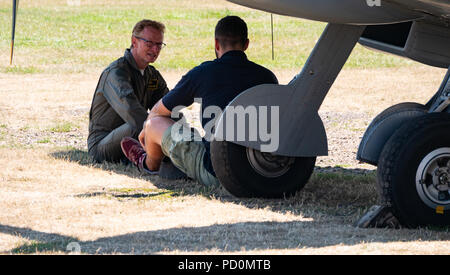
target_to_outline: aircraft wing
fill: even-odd
[[[447,0],[227,0],[230,2],[256,9],[262,10],[273,13],[319,21],[342,24],[360,24],[364,25],[396,23],[415,20],[429,16],[435,17],[448,22],[450,18],[450,2]]]
[[[358,42],[363,45],[375,49],[406,57],[428,65],[445,68],[450,67],[450,54],[449,50],[450,40],[450,0],[445,0],[227,0],[240,5],[279,14],[338,24],[359,25],[368,25]]]

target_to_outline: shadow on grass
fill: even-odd
[[[149,195],[148,190],[137,189],[133,190],[127,190],[119,194],[121,190],[115,190],[104,192],[97,192],[78,195],[81,196],[95,196],[108,195],[118,198],[148,198],[163,195],[171,196],[192,195],[201,195],[207,197],[209,197],[214,194],[215,189],[202,186],[192,180],[172,180],[162,179],[158,176],[142,175],[135,166],[131,164],[105,162],[101,163],[96,163],[91,156],[89,156],[87,151],[78,149],[67,149],[50,153],[49,155],[54,158],[73,162],[83,166],[92,167],[139,179],[150,181],[155,186],[162,190],[152,190]],[[170,190],[170,192],[163,191],[165,190]],[[156,191],[158,194],[154,195]]]
[[[375,229],[363,231],[356,229],[342,228],[344,229],[330,228],[329,224],[318,221],[302,221],[274,222],[241,222],[230,224],[216,224],[208,226],[194,227],[180,227],[148,231],[143,231],[97,239],[90,241],[84,241],[68,236],[43,232],[31,229],[0,224],[0,233],[23,237],[28,241],[9,251],[0,251],[0,253],[25,254],[42,253],[66,253],[73,252],[69,247],[78,247],[81,254],[113,254],[117,253],[130,254],[144,254],[165,253],[169,251],[194,252],[216,251],[221,252],[237,252],[269,249],[274,250],[313,248],[321,248],[346,245],[353,246],[361,244],[399,242],[434,241],[439,242],[450,240],[450,233],[448,228],[428,234],[423,230],[417,230],[413,235],[411,230],[395,230]]]
[[[100,196],[107,196],[122,199],[137,199],[159,197],[171,197],[187,195],[200,195],[207,198],[227,202],[237,203],[252,209],[258,209],[271,208],[273,211],[305,215],[305,209],[326,214],[347,217],[352,217],[352,221],[358,217],[354,215],[362,215],[368,208],[377,203],[378,197],[376,187],[376,176],[375,171],[362,169],[348,169],[340,167],[316,167],[315,171],[304,188],[294,196],[288,198],[278,199],[237,198],[226,191],[223,187],[213,188],[208,188],[200,185],[194,181],[188,180],[168,180],[162,179],[157,176],[142,176],[134,166],[117,163],[94,163],[87,151],[76,149],[56,151],[50,154],[53,158],[67,160],[85,166],[93,167],[132,177],[151,181],[158,190],[144,190],[140,189],[130,190],[110,190],[102,192],[89,193],[77,195],[81,197]]]
[[[357,245],[362,243],[379,242],[415,241],[420,240],[441,241],[450,239],[449,228],[436,230],[432,234],[423,230],[412,231],[407,234],[402,230],[369,229],[365,230],[357,229],[351,226],[365,211],[377,201],[375,182],[377,177],[374,171],[357,169],[356,170],[339,167],[317,167],[305,188],[292,197],[280,199],[243,199],[232,196],[222,188],[206,189],[191,181],[166,181],[154,176],[148,177],[156,187],[133,189],[113,189],[102,192],[94,192],[76,195],[78,197],[110,196],[118,200],[133,200],[190,195],[200,195],[219,202],[238,204],[248,208],[270,210],[278,213],[301,216],[301,221],[240,222],[229,224],[216,224],[199,227],[181,227],[137,232],[85,241],[66,235],[42,232],[37,230],[0,224],[0,233],[20,236],[29,240],[4,253],[26,254],[33,253],[66,253],[67,247],[71,242],[77,242],[81,248],[81,252],[90,254],[101,253],[151,254],[171,251],[194,252],[216,251],[221,252],[233,252],[272,249],[295,249],[301,247],[320,248],[338,245]],[[75,149],[68,149],[50,153],[53,158],[69,161],[84,166],[93,167],[132,177],[142,178],[136,168],[130,165],[108,163],[94,164],[86,151]]]

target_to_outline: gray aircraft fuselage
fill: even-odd
[[[319,21],[341,24],[354,24],[365,25],[398,23],[427,17],[443,24],[448,24],[450,17],[450,1],[446,0],[275,0],[228,0],[228,1],[245,6],[278,14],[285,15]]]
[[[255,0],[227,0],[237,4],[278,14],[325,22],[329,23],[302,70],[288,85],[261,86],[250,89],[238,96],[230,105],[235,106],[268,106],[275,105],[280,106],[280,146],[271,153],[285,156],[318,156],[327,154],[326,135],[317,113],[323,100],[351,52],[356,42],[365,46],[411,59],[432,66],[444,68],[450,68],[450,0]],[[261,141],[253,142],[226,139],[234,143],[260,150]],[[225,120],[219,122],[225,125]]]

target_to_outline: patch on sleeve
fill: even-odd
[[[148,89],[151,90],[155,90],[158,86],[158,79],[156,78],[152,79],[154,78],[150,79],[148,86]]]

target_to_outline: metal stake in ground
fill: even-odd
[[[12,29],[11,48],[10,61],[10,65],[12,65],[13,54],[14,46],[15,31],[16,19],[18,4],[19,0],[13,0],[12,19]]]

